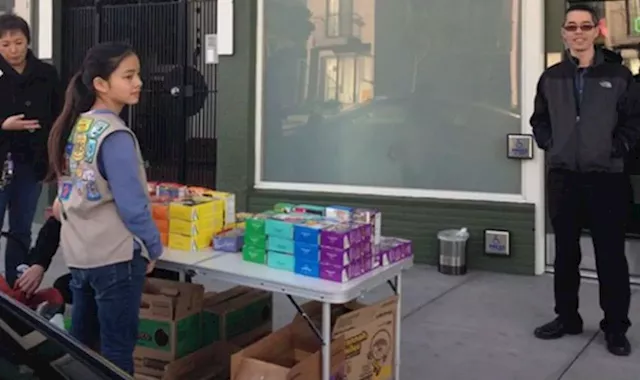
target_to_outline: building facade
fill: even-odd
[[[471,233],[467,260],[470,268],[527,274],[542,274],[546,268],[546,219],[544,201],[544,156],[538,149],[530,160],[507,159],[507,134],[530,134],[529,121],[537,79],[545,67],[545,19],[557,19],[557,14],[545,15],[545,0],[464,0],[454,8],[446,0],[266,0],[244,1],[233,2],[233,54],[219,56],[216,77],[217,90],[215,132],[217,157],[215,179],[218,188],[237,193],[238,207],[258,212],[280,201],[377,207],[383,212],[384,233],[413,239],[417,261],[433,264],[437,261],[437,230],[467,227]],[[63,58],[56,55],[62,43],[56,2],[50,0],[30,1],[38,7],[38,53],[60,65]],[[485,255],[484,230],[509,231],[509,257]],[[548,33],[559,34],[559,24]]]

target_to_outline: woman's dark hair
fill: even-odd
[[[97,77],[107,80],[125,58],[135,53],[132,47],[126,43],[109,42],[99,44],[91,48],[87,53],[80,69],[71,79],[66,89],[64,106],[61,113],[53,124],[48,140],[49,172],[47,176],[47,181],[55,181],[63,174],[65,166],[65,148],[72,129],[81,114],[90,110],[97,100],[95,90],[93,86],[93,80]]]
[[[14,14],[5,14],[0,16],[0,38],[11,32],[21,32],[27,38],[27,43],[31,43],[31,36],[30,29],[27,22],[22,18]]]

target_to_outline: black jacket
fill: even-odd
[[[547,69],[542,75],[538,83],[534,112],[530,121],[536,141],[539,147],[547,152],[549,167],[581,172],[622,172],[624,168],[624,156],[633,148],[640,137],[640,99],[638,88],[630,71],[622,65],[605,57],[605,52],[598,49],[593,65],[586,69],[582,77],[584,82],[581,96],[576,85],[580,74],[577,62],[574,58],[567,59]]]
[[[54,256],[59,248],[61,228],[61,223],[51,215],[39,231],[34,247],[30,249],[29,258],[29,265],[33,265],[37,264],[42,266],[46,270],[48,269]]]
[[[43,179],[47,169],[47,140],[50,129],[62,106],[63,97],[61,84],[57,73],[54,67],[38,59],[29,51],[25,71],[19,75],[0,55],[0,123],[10,116],[18,114],[25,114],[25,119],[38,119],[41,129],[34,132],[22,131],[6,131],[0,130],[0,163],[4,162],[7,152],[11,152],[15,161],[33,165],[39,180]]]

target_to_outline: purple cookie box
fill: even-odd
[[[348,265],[353,261],[362,256],[362,251],[361,246],[356,244],[345,250],[337,248],[324,246],[320,247],[320,262],[324,264],[328,264],[338,266],[344,266]]]
[[[409,240],[397,238],[390,238],[384,237],[380,245],[389,246],[398,251],[397,253],[402,259],[407,258],[412,256],[412,242]]]
[[[241,236],[218,236],[214,237],[213,242],[213,246],[215,251],[230,252],[239,252],[242,250],[244,243],[244,236],[240,235]]]
[[[339,224],[330,226],[320,231],[320,246],[332,247],[344,250],[361,241],[362,237],[362,225],[358,224]]]
[[[326,280],[334,282],[343,283],[349,281],[358,277],[362,274],[362,264],[361,260],[357,260],[346,267],[320,263],[320,278]],[[346,275],[343,279],[343,272]]]

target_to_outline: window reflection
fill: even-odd
[[[454,7],[446,0],[268,0],[264,2],[265,16],[263,135],[263,181],[274,181],[512,193],[520,193],[520,162],[506,160],[505,135],[520,131],[519,77],[520,55],[519,0],[463,0]]]

